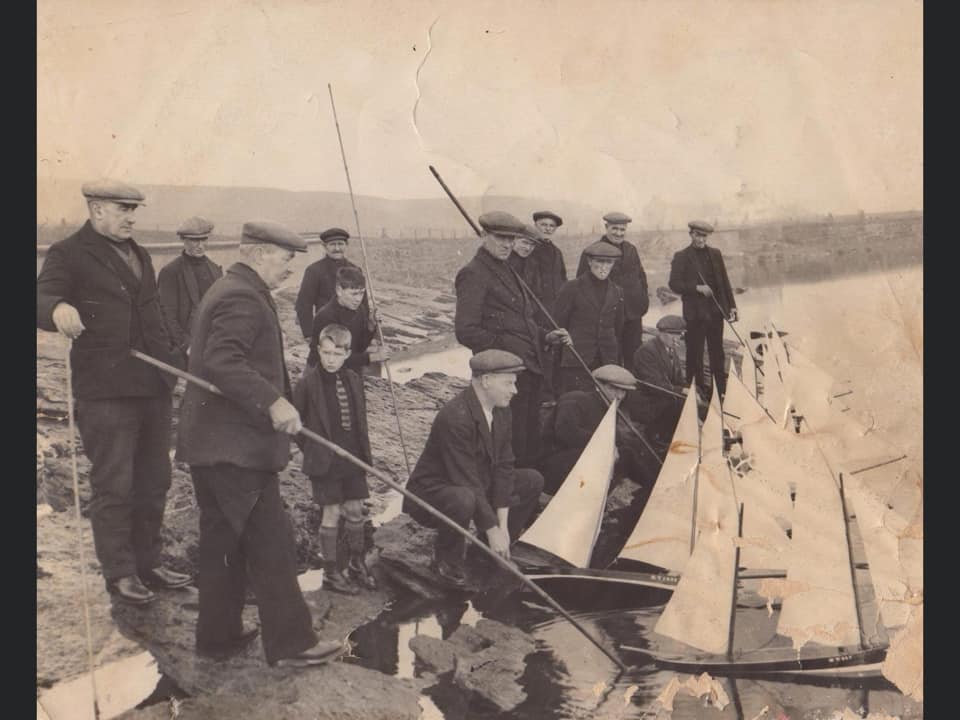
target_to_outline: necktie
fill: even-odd
[[[349,401],[345,387],[341,380],[337,374],[335,384],[337,397],[340,410],[340,423],[343,430],[350,431],[351,427]]]

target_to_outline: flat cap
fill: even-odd
[[[320,240],[325,243],[338,240],[348,241],[350,237],[349,233],[345,230],[337,227],[332,227],[320,233]]]
[[[622,250],[611,243],[602,241],[596,241],[590,245],[584,250],[584,254],[588,257],[595,258],[604,258],[614,260],[622,256]]]
[[[535,225],[529,224],[524,224],[522,237],[526,238],[538,244],[543,243],[545,239],[542,233]]]
[[[209,237],[214,228],[214,224],[210,221],[204,218],[197,216],[186,219],[178,228],[177,233],[180,237],[190,239],[200,239]]]
[[[685,320],[681,317],[676,315],[668,315],[661,318],[656,325],[657,330],[670,333],[681,333],[685,331],[686,327]]]
[[[494,373],[518,373],[525,369],[524,361],[518,356],[505,350],[488,349],[472,356],[469,362],[470,367],[475,375],[480,375]]]
[[[621,212],[610,212],[603,216],[604,221],[611,224],[627,224],[632,222],[632,218]]]
[[[492,211],[479,216],[478,221],[480,226],[487,232],[502,235],[507,235],[516,237],[525,235],[524,227],[524,223],[514,216],[508,213],[501,211]]]
[[[542,210],[533,213],[532,217],[535,223],[536,222],[542,219],[552,219],[558,228],[563,224],[562,218],[558,215],[550,211]]]
[[[241,244],[259,243],[275,245],[299,252],[307,252],[307,245],[304,239],[298,234],[278,223],[267,220],[245,222],[242,229]]]
[[[592,372],[593,377],[597,380],[613,386],[627,390],[635,389],[637,384],[637,380],[629,371],[622,367],[614,364],[610,364],[599,367]]]
[[[132,205],[145,205],[145,197],[141,191],[134,186],[118,181],[107,179],[103,179],[84,183],[81,188],[82,194],[89,200],[103,200]]]
[[[701,220],[696,220],[688,222],[688,227],[691,231],[696,230],[709,234],[714,232],[714,228],[711,224]]]

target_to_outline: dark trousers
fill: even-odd
[[[538,471],[530,469],[515,469],[514,474],[514,489],[509,499],[508,528],[511,540],[515,540],[523,531],[538,502],[543,486],[543,478]],[[476,497],[472,489],[452,484],[419,491],[417,495],[464,528],[468,527],[476,509]],[[435,546],[436,559],[458,567],[463,566],[466,541],[462,535],[438,520],[414,503],[407,502],[403,509],[421,525],[434,528],[438,531]]]
[[[91,490],[90,516],[96,553],[106,582],[154,568],[160,564],[161,532],[167,492],[171,483],[170,444],[172,404],[169,393],[150,397],[77,401],[77,423],[85,453],[91,462],[90,480]]]
[[[512,446],[516,467],[531,467],[537,460],[540,453],[540,396],[542,381],[542,375],[525,370],[518,374],[516,382],[517,392],[510,404],[512,419]]]
[[[625,319],[624,322],[621,337],[621,350],[624,361],[620,364],[626,368],[630,362],[631,364],[635,353],[642,343],[642,316],[634,319]]]
[[[688,323],[685,331],[686,355],[686,380],[688,385],[694,377],[703,396],[710,397],[710,386],[703,373],[703,361],[704,341],[706,340],[709,361],[715,384],[721,396],[725,395],[726,383],[725,358],[723,347],[723,339],[724,319],[719,316],[712,316],[708,319],[700,319]]]
[[[190,467],[199,511],[199,615],[195,639],[199,646],[214,647],[230,642],[242,633],[242,613],[248,579],[255,593],[261,625],[263,647],[268,662],[295,655],[315,645],[318,639],[312,627],[312,619],[297,582],[297,568],[292,526],[283,506],[277,473],[242,468],[228,464]]]

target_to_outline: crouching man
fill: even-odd
[[[542,476],[534,469],[515,469],[511,439],[512,435],[510,401],[516,393],[516,377],[525,367],[521,357],[502,350],[485,350],[471,357],[472,380],[469,386],[441,408],[434,421],[424,450],[408,482],[408,489],[466,529],[472,521],[491,549],[506,560],[510,558],[510,542],[520,536],[537,503],[543,484]],[[461,587],[465,584],[464,568],[466,541],[463,536],[441,523],[415,503],[407,499],[402,509],[419,523],[438,530],[435,548],[434,571],[452,586]]]

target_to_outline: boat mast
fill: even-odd
[[[867,646],[866,639],[864,634],[859,595],[856,580],[852,546],[849,527],[847,506],[845,499],[843,472],[838,473],[839,481],[839,490],[843,514],[844,526],[848,555],[848,564],[850,572],[851,582],[854,598],[856,617],[860,640],[860,649],[865,650]]]
[[[738,542],[735,548],[734,561],[734,571],[732,587],[732,598],[730,612],[730,618],[727,647],[727,659],[733,661],[733,653],[735,630],[735,621],[737,602],[737,589],[739,573],[740,551],[740,543]],[[738,539],[742,539],[744,504],[740,502],[738,510]]]

